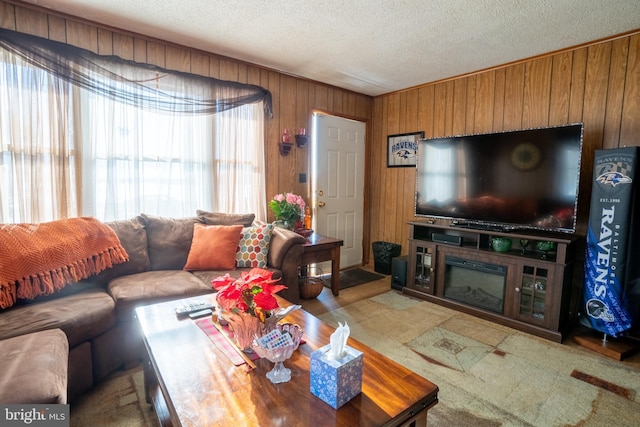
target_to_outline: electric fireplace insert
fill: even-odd
[[[498,265],[475,261],[447,255],[445,259],[445,274],[444,297],[453,300],[472,306],[502,314],[504,310],[504,298],[507,267]]]

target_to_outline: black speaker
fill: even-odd
[[[407,264],[407,256],[400,256],[392,259],[391,282],[391,287],[394,289],[402,290],[402,288],[406,286]]]
[[[462,245],[462,237],[460,236],[450,235],[443,233],[433,233],[432,236],[432,241],[440,243],[450,244],[460,246]]]

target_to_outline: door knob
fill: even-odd
[[[320,207],[324,207],[325,205],[325,203],[323,202],[319,202],[318,205]]]

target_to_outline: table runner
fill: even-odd
[[[195,324],[203,331],[216,346],[236,367],[246,363],[239,353],[239,349],[228,342],[222,334],[216,327],[213,322],[212,318],[208,316],[200,319],[194,320]],[[246,354],[252,361],[260,358],[256,353]]]

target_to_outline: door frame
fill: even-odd
[[[371,120],[368,118],[329,111],[321,109],[312,109],[310,119],[313,123],[313,115],[318,114],[327,115],[361,122],[365,124],[365,158],[363,183],[364,187],[363,196],[364,200],[363,205],[363,210],[362,265],[368,265],[370,260],[371,244],[370,240],[371,208],[370,179],[372,171],[371,158],[372,143],[371,130]],[[315,206],[317,202],[315,194],[312,191],[312,180],[308,180],[307,192],[311,201]],[[309,169],[309,176],[313,176],[313,173],[316,169],[316,165],[312,161],[311,150],[309,150],[308,159]],[[315,142],[314,138],[311,143]]]

